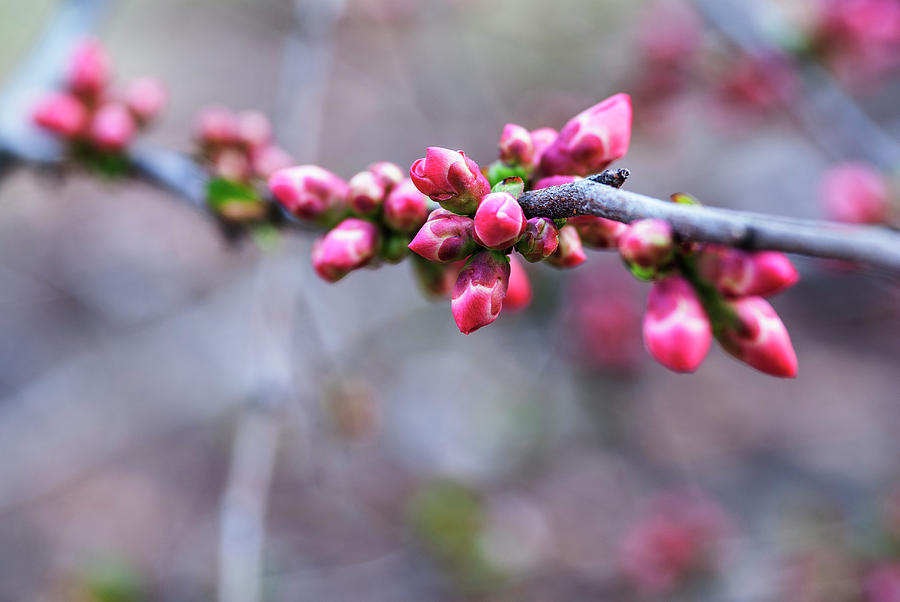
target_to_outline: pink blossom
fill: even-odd
[[[508,287],[503,303],[504,308],[508,311],[518,311],[523,309],[530,305],[532,298],[532,289],[528,275],[520,258],[513,254],[509,256],[510,264],[510,271]]]
[[[401,183],[404,179],[404,172],[399,166],[391,162],[383,161],[371,164],[367,170],[372,172],[381,183],[388,190]]]
[[[717,334],[717,338],[724,349],[736,358],[761,371],[777,377],[792,378],[796,376],[798,368],[797,358],[788,333],[783,323],[771,305],[760,297],[745,297],[729,302],[729,306],[735,313],[735,324],[725,324]]]
[[[371,215],[379,210],[383,202],[386,190],[383,182],[370,171],[364,171],[356,174],[348,181],[348,202],[352,210],[360,215]]]
[[[502,250],[514,245],[521,237],[525,229],[527,220],[521,207],[513,196],[505,192],[497,192],[486,195],[479,205],[474,220],[475,238],[478,243],[488,248]]]
[[[825,175],[822,182],[822,195],[826,213],[830,219],[847,223],[870,224],[880,224],[886,221],[890,208],[890,195],[887,179],[875,168],[863,163],[848,162],[833,167]]]
[[[124,105],[119,103],[107,103],[99,108],[94,115],[90,126],[89,135],[92,142],[99,148],[110,151],[120,151],[129,144],[133,138],[136,131],[136,124],[132,115]]]
[[[662,365],[676,372],[694,372],[704,360],[711,344],[712,332],[710,322],[695,291],[687,281],[680,276],[674,275],[653,283],[648,299],[643,326],[643,336],[645,345],[650,354]]]
[[[257,149],[267,145],[272,141],[272,126],[267,116],[260,111],[252,110],[247,110],[237,114],[235,118],[236,134],[238,141],[250,149]]]
[[[509,165],[530,165],[534,157],[534,146],[530,132],[525,128],[517,124],[507,123],[503,129],[499,143],[500,160]]]
[[[482,327],[491,323],[499,316],[507,291],[510,274],[509,260],[505,255],[487,250],[483,250],[473,255],[459,274],[451,298],[451,310],[457,326],[462,333],[469,334]]]
[[[164,84],[156,78],[150,77],[142,77],[130,82],[125,91],[125,103],[138,121],[142,123],[150,120],[157,116],[164,108],[168,99],[168,93]]]
[[[769,296],[788,288],[798,281],[799,275],[790,261],[783,253],[771,251],[752,252],[716,245],[707,245],[700,254],[698,266],[701,276],[725,295],[732,297],[749,296]]]
[[[409,245],[410,249],[417,254],[431,261],[440,262],[452,262],[464,259],[474,252],[477,247],[474,238],[474,221],[470,217],[458,215],[444,209],[440,208],[432,212]]]
[[[559,244],[559,231],[553,221],[548,218],[538,217],[527,220],[526,227],[521,239],[516,245],[516,249],[528,261],[534,263],[545,259],[554,253]]]
[[[226,107],[215,105],[210,105],[201,109],[197,116],[195,126],[195,136],[202,144],[213,145],[229,144],[235,142],[237,137],[237,122],[234,114]]]
[[[352,271],[365,266],[375,257],[378,245],[378,231],[375,225],[370,222],[355,218],[347,218],[314,243],[312,254],[313,266],[318,275],[329,282],[336,282]]]
[[[427,199],[415,186],[408,177],[395,184],[385,201],[383,217],[386,225],[399,232],[414,232],[421,228],[428,216]]]
[[[110,62],[105,49],[96,38],[88,38],[81,41],[74,50],[71,56],[66,77],[67,84],[70,90],[78,94],[88,96],[95,99],[100,96],[110,79]]]
[[[415,161],[410,168],[410,177],[421,192],[441,204],[444,208],[459,214],[473,214],[480,200],[490,192],[490,184],[480,170],[479,166],[462,152],[438,147],[429,147],[426,151],[426,157]]]
[[[555,142],[559,134],[555,129],[548,127],[532,130],[530,133],[533,149],[532,165],[535,166],[539,165],[544,152]]]
[[[250,163],[245,153],[235,148],[223,148],[215,157],[213,161],[213,170],[216,175],[229,180],[237,182],[243,182],[250,176]]]
[[[586,261],[587,258],[584,252],[581,239],[575,227],[570,225],[566,225],[559,229],[558,246],[555,252],[548,257],[547,261],[552,265],[559,268],[570,268],[575,267]]]
[[[347,183],[331,172],[315,165],[303,165],[285,168],[275,172],[268,180],[268,186],[276,200],[292,213],[302,218],[315,219],[339,212],[345,207],[347,191]]]
[[[619,237],[628,229],[627,225],[616,221],[594,216],[577,216],[568,219],[567,223],[573,226],[578,232],[585,246],[596,249],[615,249],[618,245]]]
[[[633,223],[620,234],[618,241],[619,253],[626,262],[644,268],[655,268],[660,267],[671,259],[674,247],[674,243],[671,226],[666,221],[658,219],[644,219]]]
[[[75,137],[83,132],[88,122],[88,113],[82,102],[71,94],[54,92],[47,95],[38,102],[33,111],[33,119],[36,124],[52,132],[67,138]]]

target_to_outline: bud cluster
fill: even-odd
[[[65,89],[52,92],[39,99],[31,112],[34,123],[66,141],[72,154],[79,159],[93,160],[100,169],[125,166],[124,162],[101,161],[102,158],[121,157],[138,132],[159,115],[167,101],[167,90],[159,80],[149,77],[141,77],[132,81],[122,91],[111,87],[112,75],[110,61],[105,49],[95,38],[81,40],[70,57],[64,77]]]

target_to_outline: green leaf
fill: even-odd
[[[263,218],[266,213],[265,203],[255,189],[247,185],[222,178],[212,178],[208,181],[206,189],[208,206],[215,212],[230,221],[242,222],[247,221],[255,221]]]
[[[492,187],[492,192],[504,192],[508,193],[517,199],[523,194],[525,185],[523,179],[517,176],[514,176],[503,179]]]
[[[528,170],[521,166],[512,166],[505,164],[500,161],[496,161],[489,166],[487,170],[487,177],[492,187],[503,181],[504,179],[512,177],[520,177],[524,182],[528,177]]]

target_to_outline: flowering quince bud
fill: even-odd
[[[314,165],[303,165],[285,168],[275,172],[268,180],[268,186],[276,200],[292,213],[302,218],[313,220],[343,209],[347,193],[347,185],[345,181],[329,171]]]
[[[409,245],[412,251],[428,260],[438,262],[451,262],[464,259],[474,252],[477,247],[474,237],[474,221],[470,217],[458,215],[444,209],[440,208],[432,212]]]
[[[632,110],[630,98],[627,94],[617,94],[584,111],[573,118],[565,125],[552,145],[541,156],[540,170],[543,175],[572,174],[585,175],[602,170],[610,163],[626,154],[629,146],[631,131]]]
[[[594,216],[578,216],[567,219],[567,223],[575,228],[585,246],[596,249],[613,249],[617,248],[620,236],[628,229],[627,225],[616,221]]]
[[[462,215],[474,214],[480,200],[490,192],[490,185],[476,163],[467,157],[465,153],[438,147],[429,147],[426,151],[426,157],[415,161],[410,168],[410,177],[421,192],[439,203],[446,209]]]
[[[544,260],[555,252],[559,244],[559,231],[552,219],[541,217],[528,219],[522,238],[516,246],[516,250],[528,261],[532,263]]]
[[[88,121],[87,110],[81,101],[72,95],[65,93],[51,93],[40,100],[35,107],[33,113],[33,119],[36,124],[54,133],[70,139],[84,131]]]
[[[676,372],[693,372],[699,367],[708,352],[712,338],[711,325],[696,293],[690,284],[681,276],[674,275],[653,283],[649,296],[643,326],[643,336],[645,345],[651,355],[664,366]]]
[[[390,190],[402,182],[405,175],[402,169],[397,165],[391,162],[384,161],[374,163],[368,167],[368,171],[372,172],[385,188],[386,190]]]
[[[503,129],[499,143],[500,158],[504,163],[512,165],[530,165],[534,156],[534,146],[530,133],[526,128],[509,122]]]
[[[768,296],[779,292],[795,284],[799,278],[798,273],[787,257],[783,253],[771,251],[752,252],[716,245],[707,245],[700,254],[697,265],[701,276],[725,295],[731,297],[754,296]]]
[[[555,142],[559,134],[555,129],[548,127],[532,130],[530,133],[533,149],[532,165],[535,166],[539,165],[544,152]]]
[[[213,170],[215,174],[223,178],[236,182],[241,182],[246,180],[250,174],[250,164],[245,153],[235,148],[225,148],[218,153],[213,162]]]
[[[114,151],[119,151],[130,143],[136,131],[136,124],[131,114],[124,105],[117,103],[107,103],[99,108],[94,115],[90,126],[89,135],[91,141],[103,150]]]
[[[888,217],[890,198],[889,187],[886,179],[879,170],[863,163],[847,162],[832,168],[825,175],[822,182],[822,196],[826,213],[830,219],[846,223],[869,224],[884,223]]]
[[[195,135],[199,142],[208,145],[216,145],[227,144],[235,141],[237,134],[237,122],[233,113],[225,107],[214,105],[203,107],[197,115],[195,129]]]
[[[459,274],[451,296],[451,311],[461,333],[468,334],[491,323],[499,316],[508,287],[510,272],[509,260],[506,255],[484,249],[473,255]]]
[[[517,200],[511,195],[505,192],[497,192],[486,195],[482,200],[477,209],[474,220],[475,240],[480,244],[488,248],[502,250],[514,245],[524,233],[527,221]]]
[[[736,358],[765,373],[779,377],[792,378],[796,376],[798,367],[797,358],[786,328],[771,305],[760,297],[745,297],[727,303],[735,313],[736,321],[732,324],[723,324],[717,334],[717,338],[724,349]]]
[[[107,54],[101,43],[92,37],[80,42],[72,53],[66,78],[67,84],[70,90],[76,93],[94,98],[99,96],[108,83],[110,76],[110,62]]]
[[[666,221],[658,219],[645,219],[636,222],[627,227],[620,235],[618,241],[618,248],[621,256],[627,263],[644,268],[655,268],[660,267],[672,258],[674,243],[671,226]]]
[[[254,110],[241,111],[236,116],[236,130],[238,141],[251,149],[255,149],[268,145],[272,139],[272,129],[271,124],[268,118],[264,113]]]
[[[385,200],[383,218],[385,223],[389,228],[401,232],[414,232],[421,228],[428,216],[426,197],[418,190],[410,179],[406,178],[395,185]]]
[[[365,266],[374,258],[378,245],[378,231],[375,225],[370,222],[355,218],[347,218],[314,243],[312,254],[313,266],[318,275],[329,282],[336,282],[352,271]]]
[[[582,246],[582,242],[577,230],[572,225],[566,225],[559,229],[558,240],[558,248],[547,259],[548,262],[558,268],[569,268],[578,266],[587,259]]]
[[[251,157],[251,161],[255,175],[258,177],[266,179],[279,170],[289,167],[294,163],[293,159],[289,153],[283,149],[277,146],[266,146],[252,152]]]
[[[358,173],[351,178],[348,183],[348,199],[351,209],[360,215],[371,215],[378,211],[383,203],[385,192],[385,187],[377,177],[370,171],[364,171]]]
[[[524,309],[531,303],[532,297],[532,289],[528,275],[521,260],[514,255],[509,255],[510,269],[509,281],[506,294],[503,303],[503,307],[508,311],[518,311]]]
[[[583,179],[578,176],[555,175],[542,178],[536,181],[533,187],[533,190],[537,190],[571,183]]]
[[[138,122],[145,123],[158,115],[166,105],[168,97],[167,89],[161,81],[152,77],[142,77],[133,81],[127,86],[124,96],[125,102]]]

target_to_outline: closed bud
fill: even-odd
[[[289,153],[283,149],[277,146],[266,146],[251,152],[251,160],[253,171],[257,177],[267,179],[278,170],[289,167],[295,162]]]
[[[479,205],[474,220],[475,238],[478,243],[488,248],[500,250],[508,248],[516,243],[524,232],[527,220],[521,207],[516,199],[511,195],[505,192],[497,192],[486,195]]]
[[[734,322],[721,325],[717,333],[717,338],[724,349],[738,359],[763,372],[778,377],[791,378],[796,377],[798,366],[797,358],[788,333],[783,323],[771,305],[760,297],[745,297],[727,303],[736,316]]]
[[[267,145],[272,141],[272,127],[270,122],[266,115],[259,111],[253,110],[239,112],[235,117],[237,141],[251,149],[257,149]]]
[[[533,296],[531,284],[523,263],[515,254],[509,256],[510,264],[510,271],[508,287],[503,303],[503,307],[508,311],[518,311],[524,309],[530,305]]]
[[[411,180],[407,178],[397,183],[392,189],[385,201],[384,206],[383,220],[388,227],[399,232],[414,232],[421,228],[428,216],[427,199],[415,186]]]
[[[716,245],[707,245],[700,254],[697,265],[701,276],[723,294],[730,297],[757,296],[768,296],[779,292],[795,284],[800,277],[790,261],[783,253],[771,251],[752,252]]]
[[[370,222],[355,218],[347,218],[314,243],[312,254],[313,266],[318,275],[329,282],[336,282],[352,271],[365,266],[374,258],[378,248],[379,237],[377,228]]]
[[[559,268],[570,268],[578,266],[586,260],[586,256],[584,252],[581,239],[578,232],[574,226],[566,225],[559,229],[558,244],[557,249],[546,259],[550,264]]]
[[[250,176],[250,164],[245,153],[234,148],[225,148],[216,155],[213,162],[213,170],[216,175],[235,182],[243,182]]]
[[[474,252],[477,247],[474,237],[474,221],[470,217],[458,215],[440,208],[432,212],[425,224],[421,227],[409,246],[412,251],[428,260],[438,262],[451,262],[464,259]]]
[[[381,208],[385,194],[385,187],[379,179],[370,171],[364,171],[356,174],[348,181],[348,202],[352,210],[360,215],[373,215]]]
[[[556,175],[542,178],[536,181],[533,187],[533,190],[537,190],[571,183],[582,179],[578,176]]]
[[[90,126],[89,135],[90,140],[99,148],[108,151],[119,151],[126,147],[132,140],[136,131],[136,124],[132,115],[124,105],[117,103],[107,103],[98,109],[94,115]]]
[[[567,175],[571,174],[584,175],[600,171],[613,161],[626,155],[629,145],[631,133],[632,110],[630,98],[627,94],[617,94],[586,110],[574,117],[565,125],[552,145],[542,154],[540,170],[543,175]]]
[[[653,283],[649,296],[643,324],[643,336],[645,345],[650,354],[662,365],[676,372],[693,372],[700,366],[710,347],[712,334],[710,322],[695,291],[689,283],[681,276],[674,275]]]
[[[823,178],[822,187],[822,194],[825,210],[829,219],[846,223],[865,224],[881,224],[887,220],[890,208],[890,193],[887,180],[883,174],[875,168],[863,163],[848,162],[837,166],[829,170]]]
[[[124,97],[126,104],[138,122],[143,124],[158,116],[164,108],[168,99],[168,93],[164,84],[158,79],[151,77],[141,77],[131,82],[126,88]]]
[[[451,310],[455,321],[461,333],[468,334],[491,323],[499,316],[508,287],[510,271],[509,261],[506,255],[484,249],[472,256],[461,271],[455,284],[451,298]]]
[[[33,119],[36,124],[54,133],[70,139],[84,132],[88,122],[88,114],[86,108],[78,98],[66,93],[52,93],[39,100],[33,111]]]
[[[391,162],[383,161],[371,164],[367,170],[373,173],[382,184],[386,190],[390,190],[404,180],[405,175],[402,169],[397,165]]]
[[[414,162],[410,169],[410,177],[421,192],[439,203],[446,209],[462,215],[474,214],[480,200],[490,192],[490,185],[476,163],[467,157],[465,153],[438,147],[428,147],[425,157]]]
[[[617,248],[620,236],[628,229],[627,225],[616,221],[594,216],[578,216],[567,219],[567,223],[577,230],[585,246],[595,249],[613,249]]]
[[[110,61],[105,49],[99,41],[93,38],[88,38],[80,42],[73,51],[66,76],[66,80],[68,87],[72,92],[95,99],[99,97],[110,80]]]
[[[302,165],[285,168],[274,173],[268,180],[269,189],[277,201],[289,211],[299,217],[312,220],[329,217],[344,210],[347,196],[347,185],[345,181],[329,171],[314,165]]]
[[[201,109],[197,116],[195,126],[195,136],[201,144],[214,146],[232,143],[236,141],[237,133],[237,122],[235,116],[228,108],[216,105],[210,105]]]
[[[523,236],[516,246],[516,250],[528,261],[532,263],[541,261],[547,258],[555,252],[559,244],[559,231],[551,219],[542,217],[528,219]]]
[[[674,243],[671,226],[666,221],[658,219],[645,219],[633,223],[620,234],[618,241],[618,248],[621,256],[628,264],[637,266],[644,269],[657,269],[670,261],[673,255]]]
[[[555,142],[559,134],[554,128],[546,127],[533,130],[530,133],[533,149],[532,165],[535,166],[539,165],[544,152]]]
[[[499,143],[500,159],[505,163],[511,165],[530,165],[534,156],[534,146],[530,133],[526,128],[509,122],[503,129]]]

